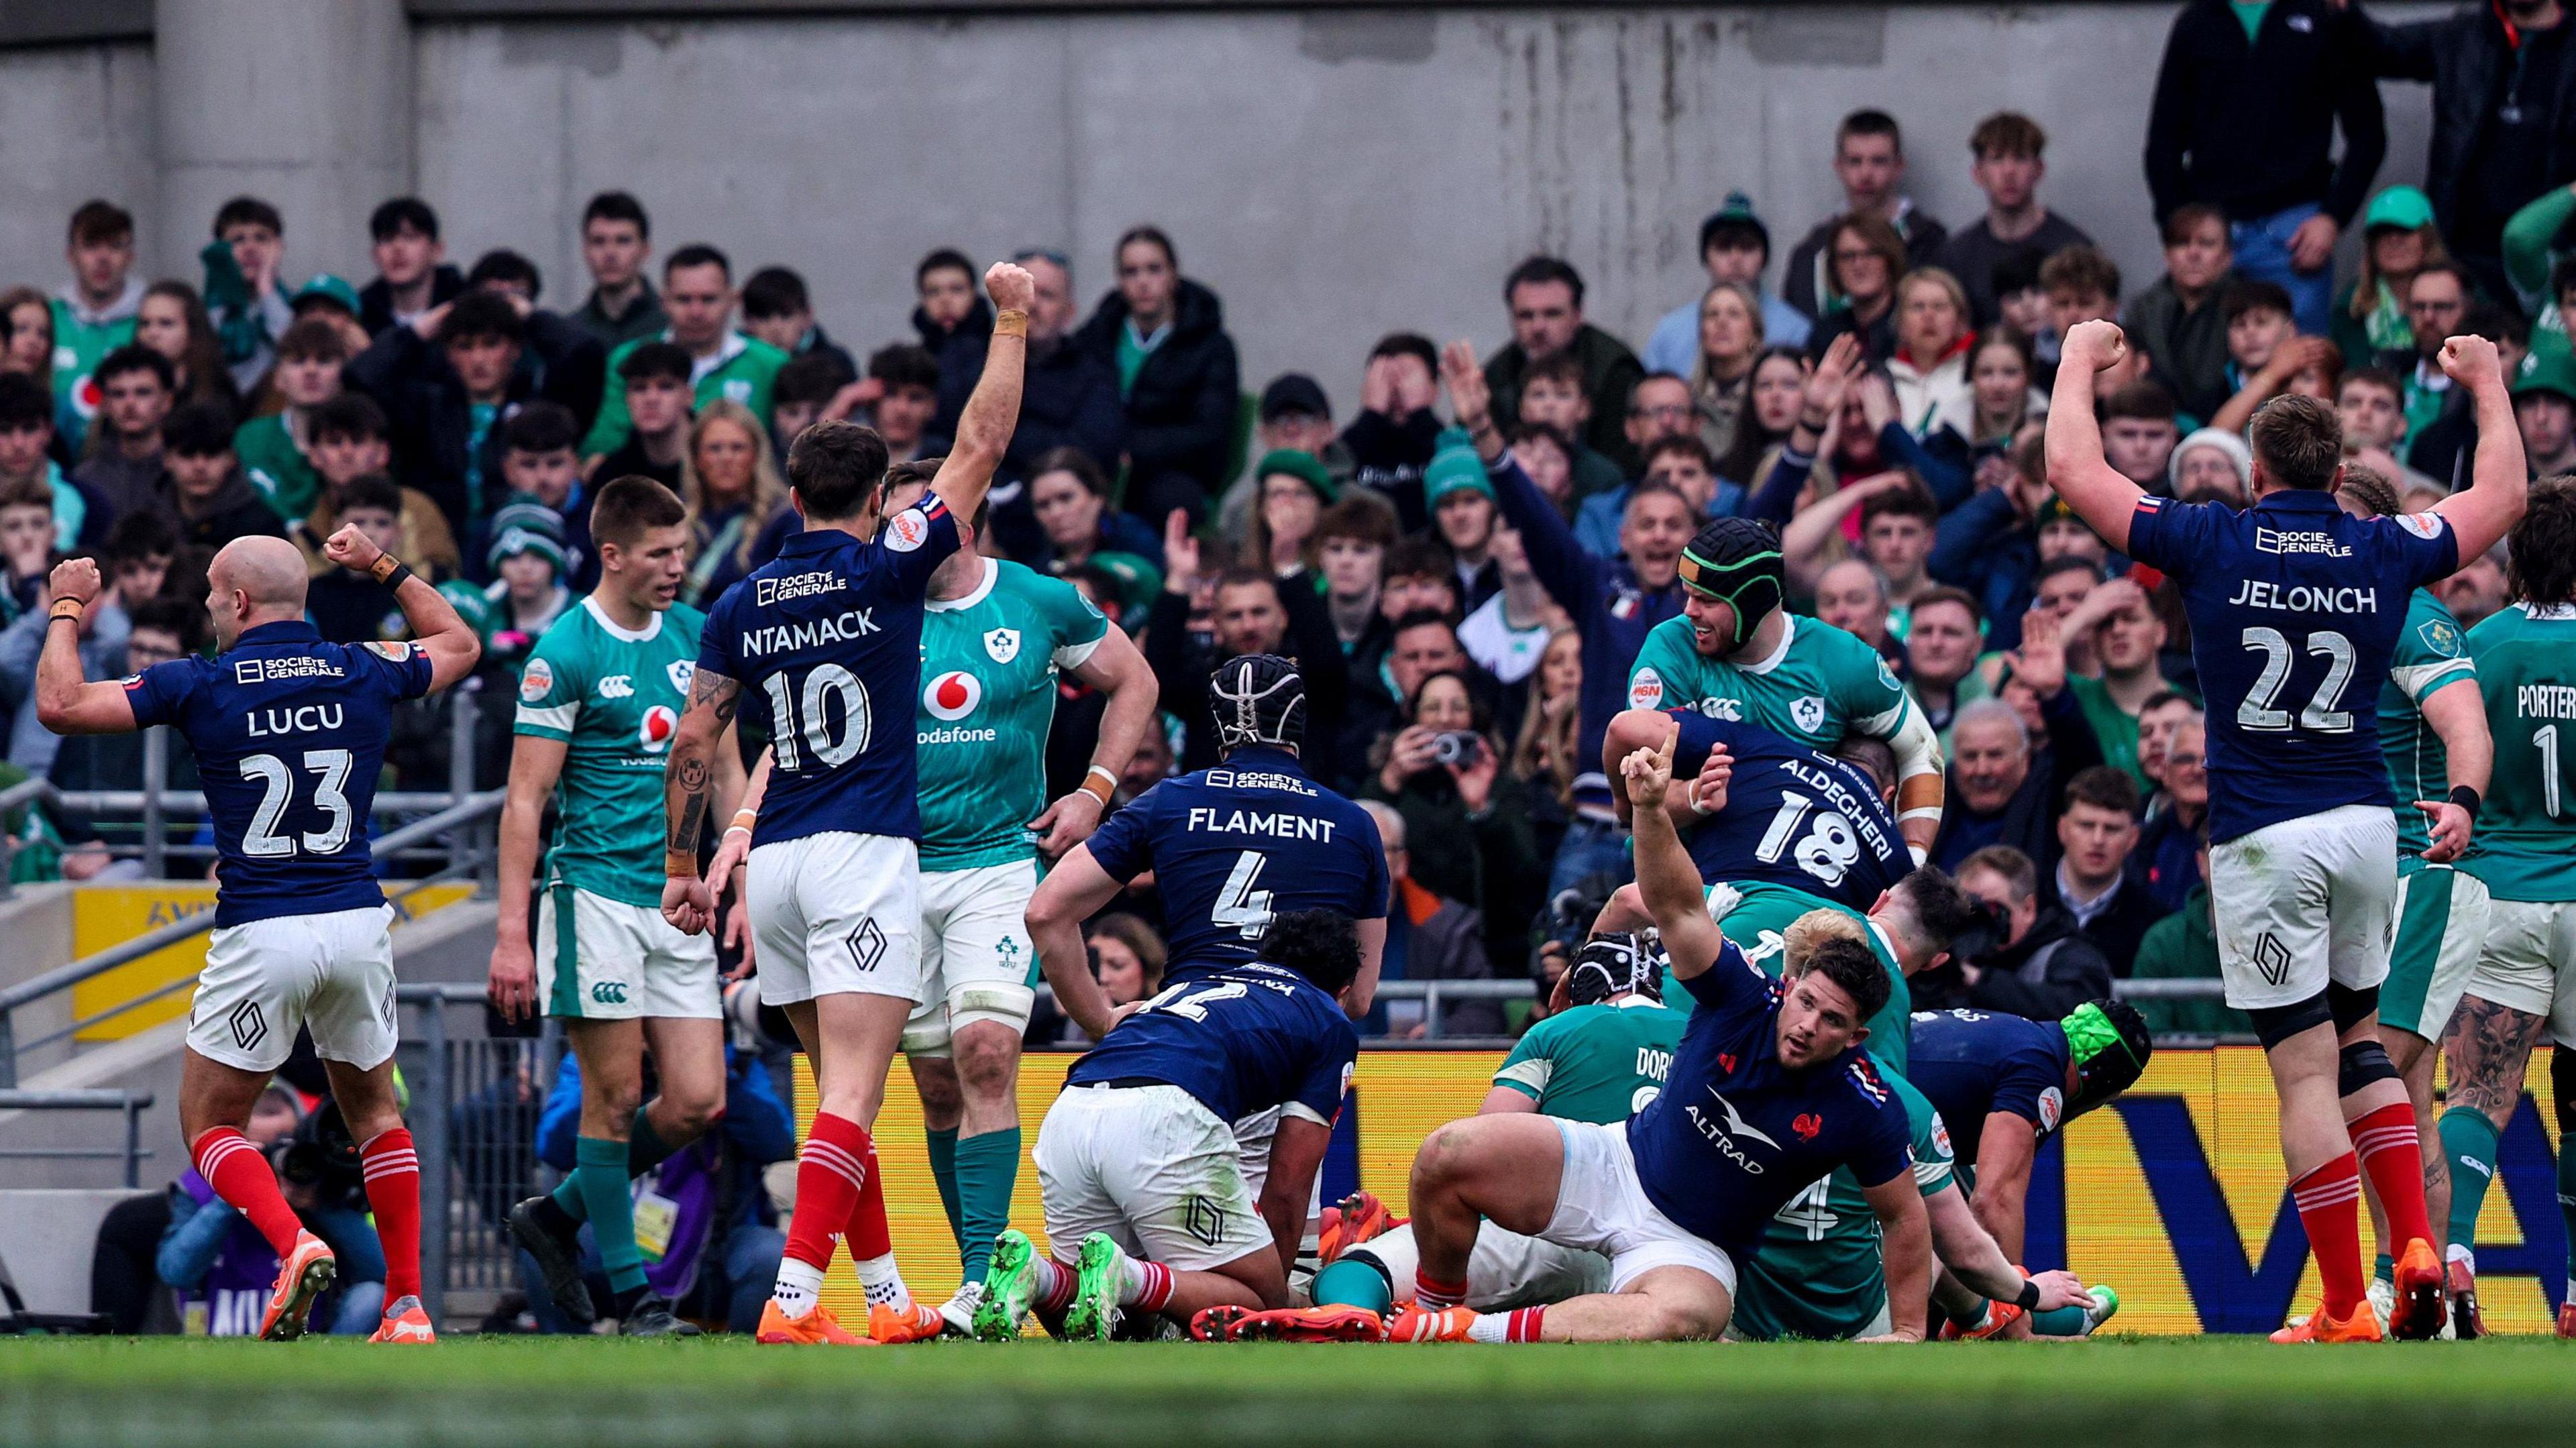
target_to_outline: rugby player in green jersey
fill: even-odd
[[[2483,700],[2459,624],[2428,588],[2414,590],[2377,703],[2377,728],[2398,808],[2397,892],[2389,974],[2381,989],[2378,1035],[2410,1094],[2425,1168],[2425,1194],[2437,1249],[2454,1240],[2446,1269],[2452,1309],[2451,1335],[2476,1336],[2481,1330],[2467,1243],[2446,1233],[2452,1184],[2433,1114],[2434,1040],[2439,1040],[2455,1011],[2489,925],[2490,894],[2457,840],[2429,827],[2419,801],[2441,801],[2453,787],[2487,790],[2493,755]],[[2349,463],[2335,496],[2346,511],[2362,517],[2393,516],[2401,510],[2394,487],[2377,472]],[[2385,1215],[2374,1190],[2369,1198],[2380,1249],[2368,1297],[2384,1322],[2394,1305],[2393,1256]]]
[[[2576,1121],[2576,921],[2576,481],[2562,475],[2531,485],[2528,512],[2509,537],[2509,573],[2517,601],[2469,629],[2467,640],[2494,745],[2491,787],[2477,816],[2482,850],[2465,864],[2484,880],[2492,901],[2486,938],[2444,1042],[2450,1088],[2439,1131],[2452,1175],[2450,1231],[2455,1261],[2463,1261],[2473,1282],[2474,1225],[2495,1171],[2501,1133],[2521,1097],[2531,1047],[2545,1035],[2555,1043],[2552,1091],[2562,1129]],[[2576,1149],[2562,1136],[2558,1165],[2558,1198],[2576,1243]],[[2560,1306],[2558,1336],[2576,1338],[2576,1296]]]
[[[599,588],[551,625],[535,646],[521,679],[507,798],[500,823],[498,938],[490,962],[489,995],[506,1020],[539,1012],[560,1019],[581,1067],[582,1101],[575,1170],[552,1193],[524,1200],[508,1216],[512,1234],[537,1262],[555,1304],[579,1325],[598,1315],[580,1271],[579,1225],[589,1220],[616,1300],[612,1312],[627,1335],[695,1334],[648,1288],[628,1182],[698,1137],[723,1108],[723,1023],[713,941],[674,929],[659,911],[663,882],[653,862],[663,831],[664,763],[691,684],[703,615],[674,601],[688,550],[685,506],[650,478],[625,477],[602,488],[590,521],[602,568]],[[548,801],[560,819],[531,936],[529,900]],[[739,755],[728,739],[717,752],[724,800],[740,792]],[[660,1091],[643,1100],[643,1057],[650,1042]]]

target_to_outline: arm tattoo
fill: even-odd
[[[697,849],[707,809],[707,764],[703,759],[686,758],[676,762],[675,774],[681,793],[682,808],[680,818],[672,827],[667,847],[674,852],[693,852]]]
[[[703,707],[712,711],[719,730],[734,718],[739,702],[742,687],[739,681],[701,669],[693,675],[689,707],[693,709]]]

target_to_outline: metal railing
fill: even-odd
[[[63,790],[40,776],[0,791],[0,814],[31,806],[135,816],[136,832],[131,842],[107,844],[110,855],[138,860],[147,879],[167,879],[170,858],[206,860],[218,853],[213,846],[169,841],[172,815],[203,817],[208,806],[203,791],[168,788],[171,728],[155,725],[142,731],[142,780],[140,789]],[[481,713],[479,680],[468,678],[446,694],[448,716],[449,778],[447,790],[379,791],[373,798],[370,815],[412,815],[454,807],[474,797],[474,749]],[[11,896],[10,867],[18,841],[6,830],[0,830],[0,901]],[[460,843],[453,838],[434,848],[424,838],[418,846],[407,846],[400,858],[412,860],[452,858]]]
[[[504,1224],[509,1208],[540,1188],[535,1147],[537,1125],[560,1045],[551,1028],[545,1037],[493,1037],[449,1030],[449,1007],[481,1009],[487,996],[481,984],[398,985],[396,1002],[416,1009],[418,1029],[401,1031],[397,1057],[410,1092],[405,1114],[421,1164],[423,1305],[437,1322],[446,1323],[450,1292],[494,1298],[520,1285],[516,1251]]]
[[[18,1041],[13,1018],[17,1010],[213,928],[214,911],[201,911],[0,991],[0,1090],[17,1085],[19,1055],[63,1039],[179,991],[194,987],[193,974],[29,1041]],[[420,842],[444,835],[469,841],[454,848],[449,865],[424,877],[407,881],[387,899],[396,905],[428,886],[471,875],[476,878],[478,898],[495,892],[496,832],[493,827],[507,791],[495,790],[468,796],[449,807],[384,834],[371,843],[372,855],[381,860]]]
[[[140,1114],[154,1104],[154,1093],[105,1090],[25,1091],[0,1088],[0,1111],[116,1110],[122,1112],[124,1124],[122,1147],[37,1147],[0,1149],[0,1158],[123,1159],[122,1184],[128,1188],[139,1188],[139,1162],[153,1154],[140,1145]]]

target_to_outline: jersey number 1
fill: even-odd
[[[822,663],[808,671],[801,690],[801,726],[797,701],[783,672],[770,675],[764,682],[773,714],[772,740],[775,767],[793,773],[803,768],[805,750],[810,750],[813,762],[827,769],[839,766],[867,749],[871,730],[871,710],[865,687],[848,669],[836,663]],[[844,717],[841,736],[833,738],[827,704],[837,697]]]
[[[295,774],[283,758],[269,754],[247,756],[240,762],[243,778],[260,782],[264,793],[243,838],[243,854],[253,858],[284,858],[298,854],[298,848],[315,855],[336,855],[348,842],[354,822],[354,811],[342,792],[353,765],[351,750],[307,750],[301,757],[302,766],[320,777],[313,790],[313,803],[331,817],[326,830],[293,836],[281,835],[276,831],[294,792]]]

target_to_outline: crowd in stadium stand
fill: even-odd
[[[2476,332],[2503,349],[2534,474],[2576,468],[2576,367],[2563,318],[2576,297],[2569,29],[2555,0],[2522,0],[2394,26],[2332,0],[2191,0],[2176,19],[2155,91],[2135,214],[2069,218],[2046,204],[2043,121],[2005,110],[1976,124],[1965,155],[1910,153],[1896,116],[1857,110],[1813,148],[1841,184],[1842,208],[1791,233],[1720,176],[1696,240],[1708,284],[1627,339],[1588,322],[1586,279],[1562,259],[1535,255],[1494,281],[1511,337],[1483,367],[1512,455],[1549,507],[1516,513],[1444,410],[1438,351],[1387,297],[1385,335],[1350,339],[1342,416],[1314,376],[1245,377],[1220,295],[1184,264],[1189,241],[1140,224],[1101,257],[1015,251],[1037,280],[1026,394],[982,548],[1066,578],[1140,642],[1163,682],[1163,719],[1117,796],[1214,761],[1203,683],[1217,660],[1256,649],[1293,654],[1308,676],[1310,768],[1374,807],[1400,884],[1388,979],[1540,977],[1627,868],[1622,832],[1587,776],[1646,629],[1680,611],[1673,551],[1702,518],[1745,513],[1779,528],[1795,608],[1876,648],[1941,731],[1949,792],[1932,858],[1993,910],[1993,945],[1914,984],[1917,1000],[2055,1015],[2127,978],[2217,975],[2206,888],[2204,734],[2175,590],[2111,551],[2051,493],[2038,439],[2062,334],[2084,318],[2120,319],[2131,352],[2096,388],[2110,464],[2158,495],[2244,500],[2252,409],[2284,392],[2332,400],[2352,459],[2388,476],[2411,511],[2464,483],[2475,422],[2432,358],[2446,334]],[[320,540],[352,522],[439,584],[486,640],[473,779],[502,779],[516,672],[536,637],[596,579],[586,508],[610,478],[654,477],[689,504],[696,548],[681,597],[705,606],[797,527],[780,476],[785,444],[821,418],[871,422],[898,461],[942,452],[979,370],[992,322],[974,259],[943,249],[920,260],[911,337],[827,335],[797,272],[654,230],[644,201],[610,190],[582,212],[583,295],[510,249],[450,260],[432,203],[401,196],[372,214],[373,279],[295,274],[288,216],[248,195],[214,214],[195,277],[146,280],[128,212],[95,200],[69,218],[69,280],[0,293],[0,705],[7,715],[6,773],[75,789],[140,788],[144,750],[131,738],[58,739],[37,726],[29,696],[52,561],[94,554],[112,585],[81,627],[87,673],[106,678],[208,646],[200,600],[209,552],[246,533],[287,536],[313,556],[312,619],[329,640],[394,637],[403,620],[380,585],[325,565]],[[31,809],[8,821],[20,879],[137,876],[135,814]],[[1157,899],[1137,888],[1093,926],[1100,972],[1119,1000],[1151,992],[1161,961]],[[2377,78],[2434,88],[2426,186],[2375,186],[2386,148]],[[388,765],[398,787],[445,788],[452,738],[443,703],[405,716]],[[1965,165],[1989,203],[1975,219],[1945,226],[1909,198],[1908,167]],[[1100,704],[1067,676],[1050,746],[1057,793],[1079,782]],[[2503,571],[2481,558],[2438,588],[2463,626],[2502,606]],[[2126,278],[2094,239],[2153,218],[2164,274]],[[2162,1031],[2243,1030],[2215,1000],[2151,1001]],[[1509,1033],[1533,1006],[1474,1002],[1448,1028]],[[1078,1041],[1069,1023],[1041,1015],[1032,1042]]]

